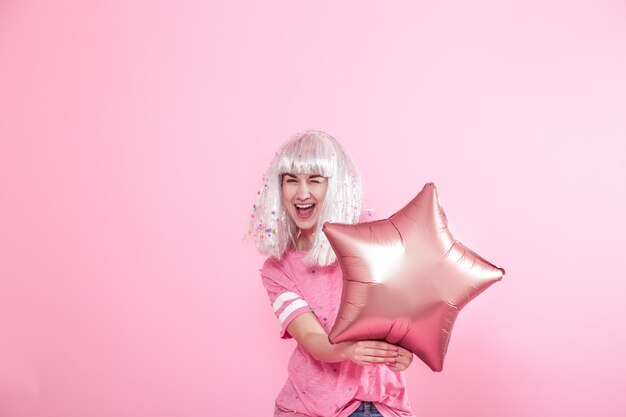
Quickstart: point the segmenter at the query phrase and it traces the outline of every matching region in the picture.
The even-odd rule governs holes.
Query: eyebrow
[[[320,178],[326,178],[322,175],[316,174],[309,176],[309,179]],[[285,173],[284,176],[288,176],[292,178],[297,179],[297,176],[293,174],[289,173]]]

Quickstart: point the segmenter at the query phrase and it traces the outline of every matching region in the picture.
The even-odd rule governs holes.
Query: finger
[[[408,366],[410,362],[409,358],[405,356],[401,356],[397,358],[396,359],[396,364],[408,367]]]
[[[401,357],[406,358],[409,360],[411,360],[413,356],[413,353],[410,351],[401,347],[399,347],[398,353],[398,357]]]
[[[396,359],[395,358],[391,358],[374,356],[363,356],[362,355],[361,360],[366,361],[370,363],[378,363],[376,364],[384,363],[382,364],[391,363],[395,363]]]
[[[355,353],[360,355],[373,356],[390,357],[394,357],[398,355],[397,351],[367,347],[360,346],[355,349]]]
[[[413,358],[413,354],[411,352],[410,356],[399,356],[396,360],[396,366],[401,369],[398,370],[403,370],[408,368],[412,362]]]
[[[404,363],[398,362],[395,363],[386,365],[392,370],[395,372],[403,371],[407,369],[409,365]]]
[[[391,357],[396,357],[398,356],[398,352],[394,350],[390,350],[373,348],[363,348],[362,350],[362,354],[369,356]]]
[[[399,372],[401,370],[398,366],[397,364],[387,364],[386,366],[391,370],[395,372]]]
[[[367,341],[363,341],[359,342],[361,347],[393,351],[398,351],[398,346],[390,344],[386,342],[382,341],[377,341],[365,340]]]
[[[399,353],[405,356],[409,356],[412,355],[412,352],[400,346],[397,346],[398,350]]]
[[[371,356],[364,355],[357,358],[360,361],[372,364],[391,364],[396,362],[396,358],[388,358],[375,356]]]

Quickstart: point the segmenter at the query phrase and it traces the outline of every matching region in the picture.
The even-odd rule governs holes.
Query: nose
[[[296,198],[303,201],[307,199],[311,196],[310,189],[309,191],[308,187],[305,182],[301,182],[299,186],[296,194]]]

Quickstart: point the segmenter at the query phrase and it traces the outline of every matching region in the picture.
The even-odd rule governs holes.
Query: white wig
[[[358,222],[361,214],[362,188],[360,176],[353,162],[337,141],[327,133],[317,130],[307,130],[293,135],[277,152],[269,167],[257,196],[249,222],[248,235],[255,240],[259,252],[273,256],[279,259],[287,249],[296,247],[299,230],[282,205],[282,178],[284,174],[317,174],[327,178],[327,190],[313,238],[312,247],[303,259],[308,264],[325,266],[335,263],[336,257],[322,229],[324,222],[332,222],[353,224]]]

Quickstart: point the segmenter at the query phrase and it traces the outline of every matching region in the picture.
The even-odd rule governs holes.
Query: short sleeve
[[[302,295],[293,279],[285,271],[281,266],[279,261],[270,257],[265,262],[261,270],[262,282],[267,291],[270,303],[281,327],[280,337],[284,339],[293,337],[286,330],[291,321],[301,314],[311,311],[310,307]]]

